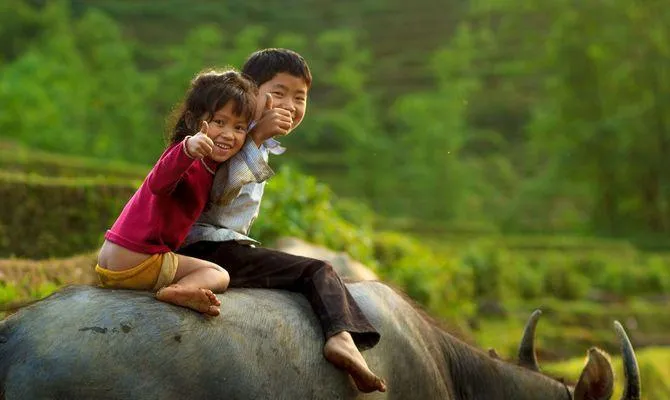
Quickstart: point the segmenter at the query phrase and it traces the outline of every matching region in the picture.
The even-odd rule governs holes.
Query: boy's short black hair
[[[311,86],[312,80],[311,72],[307,63],[304,58],[294,51],[288,49],[276,48],[269,48],[253,52],[246,61],[241,72],[250,78],[259,86],[270,80],[278,73],[286,73],[304,79],[308,88]]]

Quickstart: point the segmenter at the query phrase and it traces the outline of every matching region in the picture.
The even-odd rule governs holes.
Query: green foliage
[[[472,270],[474,286],[474,295],[478,298],[485,300],[501,302],[505,296],[507,288],[506,278],[503,274],[510,269],[504,268],[509,264],[508,259],[508,253],[503,252],[489,244],[482,244],[480,243],[467,250],[463,257],[463,262],[466,267]]]
[[[19,297],[19,293],[18,289],[16,285],[10,282],[0,282],[0,304],[5,304],[10,303],[16,301]]]
[[[582,275],[581,271],[570,264],[570,260],[560,256],[558,257],[547,257],[542,260],[546,263],[544,277],[544,287],[545,293],[549,293],[559,299],[570,300],[581,299],[588,293],[590,286],[589,279]]]
[[[35,288],[31,288],[30,293],[30,298],[40,299],[48,296],[60,288],[59,284],[52,282],[46,281],[41,283]]]
[[[670,362],[670,352],[667,348],[655,347],[647,348],[636,352],[640,369],[641,389],[642,387],[641,400],[664,399],[670,397],[670,385],[668,385],[670,378],[667,367]],[[560,376],[565,378],[571,382],[576,382],[584,366],[584,357],[559,363],[543,365],[543,370],[555,376]],[[621,398],[624,385],[624,375],[621,363],[621,358],[618,354],[612,359],[616,378],[614,388],[614,392],[612,398]]]
[[[3,206],[0,212],[0,257],[13,256],[35,258],[70,255],[93,249],[100,245],[103,234],[111,225],[126,202],[138,186],[139,182],[105,177],[99,178],[47,178],[36,175],[0,172],[0,196],[3,200]]]
[[[663,110],[668,101],[668,86],[667,61],[670,14],[659,0],[631,6],[622,2],[580,4],[576,8],[563,1],[530,1],[520,7],[518,3],[509,1],[484,1],[475,6],[468,22],[487,35],[476,44],[481,50],[482,67],[478,72],[489,79],[484,94],[493,92],[496,87],[504,87],[511,101],[525,97],[527,101],[519,103],[516,112],[525,116],[520,127],[524,134],[517,143],[524,157],[522,164],[526,178],[513,202],[506,224],[511,229],[570,231],[588,231],[613,235],[628,235],[633,232],[668,232],[668,194],[667,163],[670,137],[667,115]]]
[[[0,135],[34,147],[97,157],[152,163],[161,151],[165,117],[174,108],[194,74],[205,67],[240,66],[248,54],[262,46],[290,46],[305,55],[315,73],[308,115],[298,133],[286,139],[294,153],[293,162],[333,186],[338,193],[363,198],[376,212],[448,228],[465,225],[486,231],[603,234],[635,238],[638,246],[668,247],[670,182],[668,177],[670,140],[666,110],[670,93],[667,61],[670,13],[658,0],[629,6],[625,3],[570,5],[562,1],[479,1],[464,14],[456,4],[441,5],[435,15],[420,9],[422,18],[435,18],[449,10],[449,41],[442,41],[445,29],[423,37],[421,44],[442,42],[438,49],[411,48],[399,56],[371,38],[383,30],[357,15],[373,15],[380,10],[403,10],[395,18],[416,23],[417,14],[404,5],[371,0],[354,4],[296,3],[295,11],[287,14],[281,6],[234,3],[222,6],[210,0],[193,5],[183,0],[175,0],[159,6],[147,1],[133,2],[124,0],[32,2],[12,0],[3,6],[0,32],[10,39],[0,45],[0,96],[5,112],[0,115]],[[422,60],[416,67],[397,63],[404,57]],[[383,24],[387,38],[397,38],[398,32]],[[420,85],[409,81],[418,74],[427,77]],[[248,14],[261,18],[256,25],[247,23]]]
[[[41,32],[43,23],[38,10],[32,7],[25,0],[7,0],[0,3],[0,35],[3,39],[0,43],[0,66],[6,62],[12,60],[26,49],[29,45]]]
[[[336,200],[334,194],[326,185],[317,182],[315,178],[301,174],[289,167],[283,167],[277,175],[266,185],[266,194],[261,205],[260,217],[254,225],[252,234],[265,242],[270,242],[281,236],[293,236],[340,251],[345,251],[353,257],[369,265],[374,263],[371,242],[372,230],[370,212],[359,208],[351,214],[352,207],[349,206],[348,220],[341,217],[335,204]]]
[[[472,278],[470,272],[459,264],[456,254],[439,254],[415,240],[401,234],[390,232],[381,232],[374,236],[375,257],[379,263],[378,272],[383,280],[391,282],[399,286],[414,299],[425,306],[433,314],[454,319],[466,318],[472,314],[474,310],[472,302],[473,295]]]
[[[515,360],[524,325],[531,311],[540,308],[543,313],[536,332],[537,351],[541,367],[552,361],[575,357],[582,357],[587,349],[596,346],[616,356],[620,351],[619,342],[612,328],[613,321],[618,320],[623,323],[634,345],[639,350],[647,344],[658,343],[665,343],[665,338],[670,325],[670,316],[665,310],[666,306],[664,301],[639,300],[623,302],[610,299],[599,301],[584,299],[575,301],[547,297],[521,302],[507,308],[508,318],[488,318],[480,314],[476,316],[476,328],[473,333],[477,343],[484,348],[494,347],[504,359]]]
[[[156,153],[161,149],[160,141],[147,136],[144,131],[151,130],[159,138],[158,130],[149,128],[153,123],[144,110],[152,90],[153,80],[142,76],[134,67],[130,50],[123,42],[117,27],[113,21],[96,11],[89,12],[80,19],[73,20],[65,3],[60,1],[47,4],[43,11],[44,30],[32,46],[4,69],[0,83],[0,98],[6,110],[0,117],[0,130],[12,138],[30,146],[69,153],[122,158],[137,160],[149,151]]]
[[[412,203],[417,207],[415,213],[427,220],[450,221],[462,219],[466,220],[474,214],[468,212],[469,207],[464,197],[469,191],[464,177],[472,173],[461,157],[463,149],[470,138],[470,130],[466,123],[465,112],[471,93],[478,87],[478,80],[466,72],[471,67],[472,57],[471,38],[468,30],[462,30],[456,35],[453,46],[435,54],[431,63],[437,82],[436,87],[430,91],[410,94],[397,100],[392,109],[393,121],[399,125],[401,135],[397,136],[394,145],[404,149],[404,154],[397,159],[405,165],[399,172],[395,191],[403,194],[404,199],[403,208]]]
[[[0,170],[26,174],[35,174],[43,176],[66,177],[100,177],[123,178],[142,180],[150,169],[144,165],[131,164],[115,160],[97,159],[62,155],[16,146],[10,146],[5,148],[0,147]]]

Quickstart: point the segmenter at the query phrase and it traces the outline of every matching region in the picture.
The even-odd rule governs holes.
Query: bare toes
[[[209,300],[212,305],[218,306],[221,304],[220,301],[216,295],[211,290],[207,289],[202,289],[205,290],[205,293]]]
[[[182,286],[178,285],[172,285],[162,289],[156,293],[156,296],[159,300],[185,307],[204,313],[211,315],[219,315],[220,310],[218,308],[207,293],[210,290]]]
[[[362,392],[367,393],[375,391],[386,392],[386,386],[383,380],[377,376],[368,368],[367,364],[362,356],[357,350],[351,341],[350,345],[336,339],[328,343],[325,350],[325,355],[328,360],[337,367],[344,370],[350,375],[358,389]]]
[[[366,393],[377,391],[384,392],[386,391],[386,387],[385,383],[382,379],[375,376],[372,380],[363,379],[359,377],[357,378],[352,375],[352,377],[359,391]]]

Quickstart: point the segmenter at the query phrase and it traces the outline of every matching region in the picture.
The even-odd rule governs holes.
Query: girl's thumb
[[[209,127],[208,122],[203,120],[201,124],[200,132],[206,135],[208,135],[208,131]]]

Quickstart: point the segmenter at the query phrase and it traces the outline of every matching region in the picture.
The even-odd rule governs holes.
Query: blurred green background
[[[540,358],[547,362],[582,356],[591,345],[619,354],[611,321],[621,320],[642,357],[645,398],[669,398],[670,292],[670,8],[661,2],[532,0],[342,0],[289,0],[281,2],[149,0],[4,0],[0,7],[0,304],[42,297],[77,277],[56,272],[90,267],[103,233],[164,148],[165,119],[181,97],[191,77],[204,67],[239,66],[252,51],[269,46],[290,47],[307,58],[314,76],[306,119],[296,132],[282,140],[289,152],[272,160],[279,173],[268,185],[268,197],[252,234],[269,243],[280,236],[292,235],[348,252],[407,293],[466,340],[512,359],[525,319],[535,307],[546,311],[538,329]],[[569,362],[551,367],[575,381],[580,371]]]

